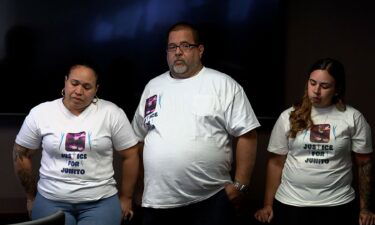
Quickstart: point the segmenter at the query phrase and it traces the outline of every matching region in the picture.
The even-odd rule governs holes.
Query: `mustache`
[[[185,60],[181,59],[176,59],[175,61],[174,59],[174,64],[177,62],[181,62],[186,63]]]

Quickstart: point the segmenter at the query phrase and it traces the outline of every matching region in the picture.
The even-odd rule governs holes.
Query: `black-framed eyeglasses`
[[[167,47],[167,51],[170,52],[174,52],[178,49],[176,48],[180,48],[181,51],[186,52],[187,52],[194,48],[200,46],[197,44],[192,44],[185,42],[181,43],[179,44],[181,45],[172,44],[168,44]]]

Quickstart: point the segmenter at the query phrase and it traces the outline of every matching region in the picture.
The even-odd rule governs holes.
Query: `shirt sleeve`
[[[112,140],[114,148],[118,151],[130,148],[138,143],[138,139],[134,133],[134,132],[128,119],[125,113],[121,108],[117,108],[117,112],[115,112],[116,116],[115,120],[113,121]]]
[[[371,130],[369,125],[364,117],[361,113],[356,114],[358,115],[354,115],[354,128],[352,138],[351,140],[352,144],[352,151],[356,152],[357,153],[362,153],[367,154],[365,153],[370,153],[373,151],[372,147]]]
[[[136,135],[140,141],[144,141],[144,139],[147,133],[147,130],[145,126],[144,125],[144,117],[145,99],[145,90],[144,93],[143,93],[139,104],[132,121],[132,126]]]
[[[40,135],[40,130],[38,127],[35,112],[32,110],[26,117],[18,134],[15,141],[17,144],[29,149],[39,149],[41,144],[42,138],[41,133]]]
[[[289,127],[289,111],[285,112],[283,112],[279,117],[274,126],[271,133],[269,144],[267,150],[270,152],[278,154],[285,155],[287,154],[289,150],[288,143],[288,133],[290,128]]]
[[[236,137],[240,136],[260,126],[259,120],[258,121],[249,101],[242,87],[239,87],[238,91],[237,91],[229,105],[229,106],[225,112],[227,123],[226,128],[229,134]]]

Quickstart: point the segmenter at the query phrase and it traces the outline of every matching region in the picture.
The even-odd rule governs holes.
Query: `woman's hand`
[[[35,199],[27,198],[27,204],[26,204],[29,217],[31,218],[32,209],[34,200]]]
[[[122,219],[127,220],[131,220],[133,217],[134,213],[132,209],[132,199],[124,196],[121,196],[120,199],[121,208],[122,212]]]
[[[362,209],[360,210],[359,219],[359,224],[362,225],[371,225],[375,224],[375,214],[374,214],[370,211],[366,209]]]
[[[270,223],[273,218],[273,210],[272,206],[268,205],[267,205],[260,209],[255,213],[254,217],[259,221],[265,223]]]

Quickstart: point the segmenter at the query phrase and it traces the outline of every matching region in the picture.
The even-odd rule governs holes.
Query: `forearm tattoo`
[[[21,169],[17,171],[17,174],[26,193],[31,196],[35,196],[36,194],[36,182],[34,177],[32,173],[32,171],[30,171],[23,169]]]
[[[27,194],[33,196],[35,196],[36,192],[36,183],[35,178],[33,174],[31,164],[29,165],[31,166],[24,166],[25,160],[31,160],[32,150],[23,147],[16,144],[15,143],[13,150],[13,158],[15,166],[15,170],[18,177]]]
[[[364,163],[360,165],[359,165],[358,169],[359,177],[359,195],[363,202],[362,208],[367,209],[369,208],[370,199],[370,195],[371,187],[370,188],[371,182],[370,183],[371,177],[371,171],[372,165],[371,160],[369,160]]]

